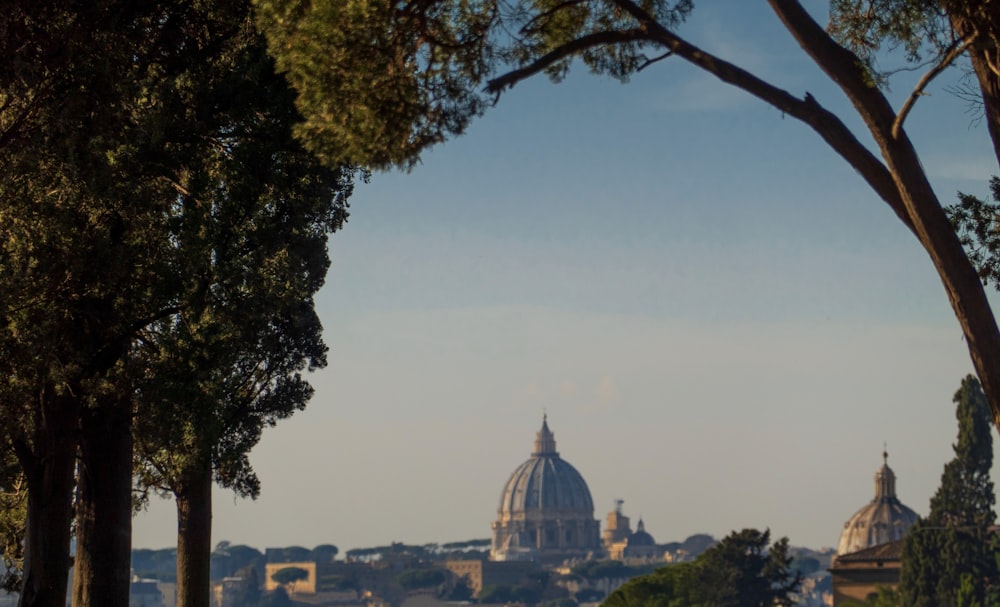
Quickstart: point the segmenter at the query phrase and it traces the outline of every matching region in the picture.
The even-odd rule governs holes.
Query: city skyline
[[[230,494],[217,490],[214,538],[258,547],[336,543],[342,550],[397,541],[414,544],[488,538],[503,483],[528,454],[545,411],[561,454],[587,479],[600,520],[620,497],[633,521],[641,516],[657,542],[680,540],[694,533],[725,534],[740,527],[767,527],[799,546],[835,546],[844,521],[873,496],[872,480],[886,442],[901,501],[925,514],[957,430],[951,396],[972,367],[959,329],[927,256],[882,201],[806,127],[672,59],[653,65],[624,85],[575,70],[563,84],[537,79],[517,86],[461,137],[434,148],[411,173],[377,174],[356,189],[349,224],[331,238],[332,268],[317,302],[330,351],[328,368],[309,376],[317,391],[308,409],[266,431],[251,459],[263,482],[260,500],[234,502]],[[698,7],[682,30],[688,38],[802,95],[806,90],[844,116],[847,104],[815,70],[766,7],[732,1]],[[940,198],[950,204],[958,190],[983,195],[996,168],[985,129],[948,88],[956,83],[953,69],[916,106],[907,124]],[[135,519],[135,547],[170,547],[176,528],[170,502],[157,502]],[[908,93],[904,75],[892,85],[896,102]]]

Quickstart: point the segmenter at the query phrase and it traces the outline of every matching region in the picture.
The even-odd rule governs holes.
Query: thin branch
[[[974,33],[955,43],[940,61],[922,77],[901,108],[892,124],[891,133],[893,139],[898,139],[903,123],[916,102],[930,82],[954,62],[961,54],[965,52],[978,36]]]
[[[647,60],[636,68],[636,72],[640,72],[652,65],[673,55],[673,51],[668,51],[656,57]]]
[[[558,47],[524,67],[509,72],[499,77],[488,81],[484,91],[497,96],[505,90],[512,87],[519,82],[543,71],[547,68],[562,60],[578,54],[585,50],[598,46],[629,43],[641,40],[648,39],[648,33],[641,29],[629,29],[631,30],[598,32],[577,38]]]
[[[888,205],[904,224],[912,231],[914,227],[890,172],[887,167],[858,140],[850,129],[834,114],[822,106],[809,94],[800,99],[745,70],[696,47],[666,28],[632,0],[611,0],[614,4],[634,17],[639,23],[640,27],[649,31],[650,39],[661,44],[683,59],[723,81],[754,96],[775,108],[807,124],[845,160],[849,163]]]

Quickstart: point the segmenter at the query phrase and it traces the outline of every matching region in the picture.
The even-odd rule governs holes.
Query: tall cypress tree
[[[904,543],[900,593],[903,605],[914,607],[938,607],[984,605],[995,600],[988,596],[990,587],[1000,580],[994,555],[996,544],[988,529],[996,518],[994,489],[990,474],[993,458],[990,409],[978,380],[969,374],[954,397],[959,428],[958,441],[953,446],[955,457],[945,465],[940,487],[930,501],[930,513],[912,527]]]

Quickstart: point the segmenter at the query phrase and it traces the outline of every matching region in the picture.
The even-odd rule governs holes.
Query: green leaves
[[[401,2],[392,0],[348,0],[343,2],[303,3],[287,0],[262,0],[256,4],[260,26],[265,32],[278,65],[298,92],[297,105],[305,119],[295,132],[308,147],[333,166],[347,161],[380,168],[412,165],[420,151],[452,134],[461,133],[469,119],[483,110],[483,101],[476,88],[490,60],[486,38],[493,8],[490,3],[459,0]]]
[[[168,216],[174,313],[149,326],[136,355],[144,374],[138,378],[140,411],[136,447],[143,456],[143,483],[173,491],[201,458],[211,458],[217,482],[245,496],[255,497],[261,488],[246,457],[266,427],[304,407],[313,392],[301,372],[326,365],[326,350],[312,298],[322,285],[328,265],[327,236],[345,222],[353,171],[324,166],[293,139],[292,130],[298,119],[287,84],[275,71],[259,37],[248,33],[235,53],[219,60],[214,70],[198,70],[186,85],[197,104],[186,111],[205,115],[198,138],[187,144],[175,178],[178,192]]]
[[[945,209],[971,261],[976,268],[984,284],[991,284],[996,288],[1000,288],[1000,180],[995,176],[990,179],[989,185],[992,201],[968,194],[959,192],[959,203]]]
[[[255,4],[261,29],[267,34],[270,51],[298,94],[296,104],[305,121],[296,128],[296,136],[328,163],[355,163],[375,168],[412,167],[424,149],[463,132],[471,119],[482,113],[502,87],[481,89],[498,70],[544,71],[555,80],[563,77],[577,56],[594,71],[625,79],[647,61],[637,32],[643,26],[614,3],[597,0],[370,0],[312,3],[289,0],[258,0]],[[679,24],[692,8],[692,0],[645,0],[638,4],[668,28]],[[632,36],[614,36],[621,31],[631,32]]]
[[[989,530],[995,519],[995,494],[990,474],[993,454],[990,411],[979,383],[971,374],[964,379],[954,398],[959,426],[958,440],[953,446],[956,457],[945,465],[940,487],[930,501],[930,513],[911,528],[904,542],[900,590],[901,604],[919,607],[984,604],[990,590],[1000,578],[995,557],[997,540]]]
[[[648,575],[633,579],[611,594],[605,602],[603,607],[694,607],[704,605],[720,607],[772,607],[776,605],[789,606],[795,603],[793,595],[801,581],[801,574],[791,569],[787,538],[783,538],[770,546],[769,531],[746,529],[732,533],[692,562],[666,566]]]

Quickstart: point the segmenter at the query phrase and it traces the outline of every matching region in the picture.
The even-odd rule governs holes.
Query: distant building
[[[877,586],[897,587],[901,566],[902,540],[919,516],[914,511],[901,503],[897,497],[895,486],[896,477],[887,463],[887,453],[883,451],[883,465],[875,474],[875,496],[871,502],[860,509],[845,523],[838,546],[837,554],[831,567],[834,606],[845,600],[863,600],[877,592]]]
[[[629,517],[624,515],[622,509],[624,501],[620,499],[615,500],[615,508],[607,514],[605,528],[603,532],[603,545],[605,549],[610,551],[610,547],[627,539],[632,533]]]
[[[129,607],[164,607],[163,595],[158,587],[157,580],[133,578],[130,585],[129,600]]]
[[[613,560],[632,562],[645,562],[662,560],[664,556],[664,550],[656,544],[655,540],[645,529],[645,525],[641,518],[638,522],[636,532],[631,531],[629,518],[622,513],[623,500],[618,499],[616,503],[615,509],[609,512],[603,536],[603,544],[609,558]]]
[[[521,561],[528,560],[556,562],[568,559],[590,558],[601,553],[599,522],[594,518],[594,507],[589,489],[581,474],[570,464],[559,456],[554,438],[544,416],[541,430],[537,433],[534,450],[529,459],[517,467],[507,482],[501,495],[497,518],[492,527],[491,561]]]
[[[834,606],[848,600],[863,602],[870,596],[877,594],[879,586],[894,588],[899,585],[903,539],[892,542],[878,545],[836,557],[830,572],[832,577],[833,599]]]
[[[285,586],[290,593],[294,593],[298,592],[310,594],[315,594],[317,591],[317,563],[314,561],[305,561],[301,562],[275,563],[266,563],[265,570],[264,590],[269,592],[274,590],[280,586]],[[293,568],[300,569],[306,572],[304,579],[298,580],[290,584],[284,585],[275,580],[273,577],[277,572],[289,568]]]
[[[237,607],[237,600],[246,593],[251,580],[247,578],[236,576],[225,577],[218,582],[212,584],[212,607]]]
[[[474,596],[478,596],[484,587],[502,585],[515,586],[521,582],[525,576],[540,570],[539,564],[531,561],[503,561],[499,562],[478,560],[452,560],[444,562],[444,567],[459,579],[465,578],[468,586]]]

